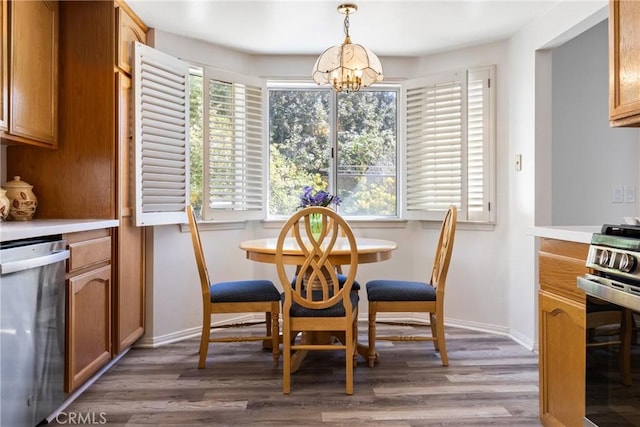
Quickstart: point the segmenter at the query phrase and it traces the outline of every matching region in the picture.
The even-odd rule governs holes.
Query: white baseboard
[[[139,348],[154,348],[195,337],[199,337],[201,333],[201,327],[198,326],[164,335],[152,337],[143,336],[142,338],[135,343],[134,347]],[[210,325],[213,327],[238,323],[264,321],[264,314],[258,313],[248,313],[237,317],[229,319],[229,318],[222,322],[214,322]]]
[[[494,325],[463,320],[445,318],[445,325],[464,329],[477,331],[507,337],[518,343],[529,350],[534,352],[534,342],[529,338],[511,330],[508,328]],[[195,337],[200,336],[201,331],[201,327],[195,327],[156,337],[142,337],[135,345],[135,347],[142,348],[154,348]],[[411,312],[400,312],[396,313],[378,313],[377,320],[382,322],[415,323],[420,323],[429,324],[428,317],[426,314]],[[227,324],[263,321],[265,316],[260,313],[248,313],[233,319],[228,319],[223,322],[212,323],[213,327]],[[358,321],[364,324],[368,322],[368,313],[360,313]]]

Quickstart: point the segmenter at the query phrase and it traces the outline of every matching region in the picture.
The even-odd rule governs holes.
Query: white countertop
[[[8,221],[0,223],[0,242],[36,237],[75,232],[104,228],[119,227],[119,221],[114,219],[78,219],[48,220],[19,221]]]
[[[582,243],[591,243],[592,234],[600,232],[602,225],[597,226],[539,226],[530,228],[530,234],[535,236]]]

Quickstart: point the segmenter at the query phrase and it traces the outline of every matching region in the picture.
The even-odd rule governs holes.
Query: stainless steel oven
[[[637,333],[640,308],[640,226],[604,225],[600,233],[593,235],[586,263],[593,273],[578,277],[578,287],[584,290],[587,296],[585,323],[586,333],[585,419],[584,426],[614,427],[640,426],[640,344]]]

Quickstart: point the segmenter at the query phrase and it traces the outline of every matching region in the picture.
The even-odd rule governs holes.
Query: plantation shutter
[[[206,145],[204,160],[205,167],[204,174],[205,187],[204,194],[208,196],[208,203],[204,203],[203,212],[204,217],[220,220],[234,219],[239,220],[260,219],[264,217],[266,198],[265,182],[267,181],[265,163],[266,153],[264,112],[266,87],[263,80],[217,70],[205,70],[205,81],[209,83],[204,95],[204,103],[209,109],[204,129]]]
[[[491,181],[489,164],[490,152],[490,135],[492,131],[489,120],[490,116],[490,68],[469,70],[468,75],[468,85],[467,104],[468,108],[467,121],[467,170],[467,199],[468,221],[490,221],[490,216],[488,207]]]
[[[406,113],[406,210],[408,219],[441,219],[443,213],[452,204],[460,208],[462,203],[463,181],[462,172],[464,159],[462,145],[465,138],[464,131],[465,109],[466,104],[463,94],[466,90],[466,82],[457,72],[437,79],[421,79],[405,85]]]
[[[133,95],[135,155],[135,219],[138,226],[182,223],[186,223],[186,206],[189,200],[189,170],[188,166],[189,152],[189,70],[188,65],[177,59],[145,45],[135,42],[134,47],[134,61],[133,72],[134,88]]]
[[[405,214],[408,219],[441,220],[445,212],[451,204],[459,208],[458,219],[462,221],[493,222],[495,209],[492,205],[495,183],[493,170],[495,141],[493,121],[495,117],[493,96],[494,90],[490,84],[496,66],[488,66],[405,82],[402,87],[405,101],[406,148],[405,169]]]

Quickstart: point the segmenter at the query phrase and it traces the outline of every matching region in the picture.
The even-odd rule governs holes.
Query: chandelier
[[[383,72],[381,62],[375,54],[365,47],[359,44],[352,44],[349,33],[349,14],[357,12],[357,4],[341,4],[337,9],[339,13],[345,14],[344,23],[345,38],[342,45],[331,47],[324,51],[317,60],[313,69],[312,78],[319,85],[331,84],[336,92],[356,92],[362,87],[366,87],[383,80]]]

